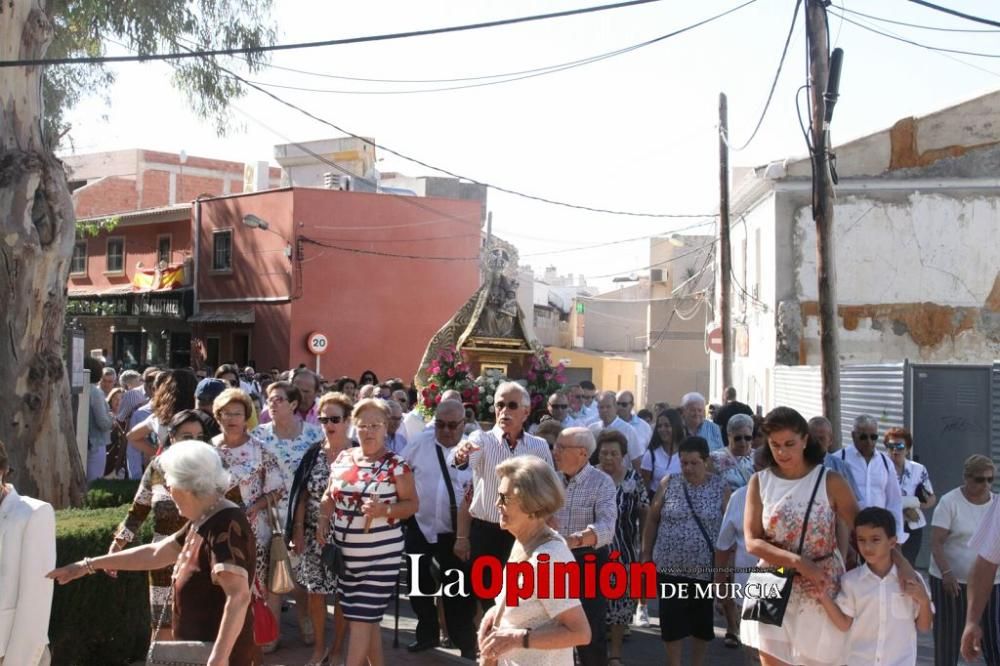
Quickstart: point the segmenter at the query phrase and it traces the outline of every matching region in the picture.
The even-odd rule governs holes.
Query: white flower
[[[487,403],[492,405],[494,401],[494,396],[492,395],[487,395],[486,397],[486,401]],[[493,410],[492,406],[491,408],[491,412]]]
[[[490,405],[488,409],[489,413],[495,413],[495,407],[492,405]]]

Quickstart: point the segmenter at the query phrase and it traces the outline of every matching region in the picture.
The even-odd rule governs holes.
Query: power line
[[[622,270],[607,274],[601,275],[585,275],[584,278],[589,279],[599,279],[616,276],[624,273],[628,273],[655,268],[674,262],[684,257],[704,251],[705,248],[713,246],[718,239],[714,237],[711,242],[696,247],[692,250],[674,255],[663,261],[654,263],[646,266]]]
[[[908,0],[911,2],[938,11],[975,22],[1000,28],[1000,22],[977,16],[968,14],[932,3],[925,0]]]
[[[366,255],[393,258],[399,258],[415,260],[438,261],[479,261],[480,256],[466,257],[444,256],[416,255],[391,253],[373,250],[367,250],[355,248],[350,248],[336,245],[320,240],[310,238],[303,236],[297,237],[301,242],[339,251]]]
[[[249,48],[203,49],[169,53],[120,56],[99,56],[8,60],[0,61],[0,67],[84,64],[99,64],[117,62],[141,62],[174,60],[198,57],[230,56],[344,45],[394,40],[482,29],[606,11],[658,2],[662,0],[628,0],[622,2],[563,11],[476,23],[419,30],[329,40],[260,46]]]
[[[648,40],[616,50],[561,64],[504,75],[492,75],[484,77],[473,77],[465,80],[476,80],[480,82],[441,87],[399,90],[345,90],[314,88],[258,81],[251,82],[269,88],[275,88],[326,94],[392,95],[443,92],[505,84],[565,71],[622,55],[653,45],[716,20],[756,2],[756,0],[749,0],[742,4],[698,22]],[[459,78],[456,82],[464,80]]]
[[[778,83],[793,34],[795,30],[797,22],[797,17],[802,0],[796,0],[790,27],[787,35],[772,83],[760,116],[753,131],[748,139],[740,147],[735,147],[730,144],[725,130],[720,127],[720,134],[731,151],[738,152],[747,148],[754,139],[762,125],[767,113]]]
[[[905,22],[872,15],[850,9],[842,5],[834,5],[839,11],[886,23],[926,30],[957,33],[977,33],[975,34],[989,33],[993,34],[999,32],[1000,30],[988,29],[973,29],[949,28]]]
[[[944,53],[950,53],[995,59],[1000,58],[1000,54],[993,54],[932,46],[874,28],[836,13],[837,12],[830,11],[834,16],[838,16],[848,23],[852,24],[865,30],[898,41],[929,50]]]

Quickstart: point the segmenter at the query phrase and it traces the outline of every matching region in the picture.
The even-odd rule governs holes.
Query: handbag
[[[284,534],[275,515],[275,508],[272,498],[268,494],[267,499],[267,512],[272,531],[270,542],[268,580],[269,589],[273,594],[282,595],[292,592],[295,587],[288,550]]]
[[[327,571],[338,578],[343,578],[346,574],[346,560],[344,559],[342,550],[336,543],[336,538],[325,543],[321,551],[320,559]],[[368,481],[358,496],[363,498],[370,484],[384,468],[386,463],[383,461],[379,468],[371,473]],[[355,513],[350,516],[345,524],[341,533],[341,542],[345,541],[347,531],[357,514]]]
[[[756,584],[760,590],[772,590],[776,588],[780,591],[776,597],[764,595],[759,598],[745,598],[742,611],[742,619],[749,620],[780,627],[790,599],[795,571],[783,568],[769,571],[755,571],[750,574],[747,585]],[[809,517],[818,488],[824,477],[825,469],[820,465],[820,472],[813,489],[804,516],[797,554],[802,555]]]
[[[277,620],[265,601],[262,594],[254,594],[252,601],[254,642],[258,646],[262,646],[276,641],[279,636],[279,626]]]
[[[146,664],[150,666],[204,666],[208,661],[214,647],[214,642],[202,641],[166,641],[152,640],[147,653]],[[171,585],[167,600],[163,607],[158,620],[154,636],[158,635],[164,621],[167,610],[172,606],[173,592],[173,585]]]

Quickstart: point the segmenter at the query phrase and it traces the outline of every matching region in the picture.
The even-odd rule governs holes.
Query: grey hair
[[[878,430],[879,424],[878,420],[871,416],[866,414],[860,414],[854,420],[854,428],[856,431],[859,427],[868,426],[873,426]]]
[[[696,401],[706,405],[706,400],[704,396],[697,392],[691,392],[684,395],[681,401],[681,406],[684,407],[691,403]]]
[[[124,387],[129,388],[133,388],[142,383],[142,376],[136,370],[124,370],[119,377],[119,383]]]
[[[811,428],[818,427],[828,427],[832,428],[832,424],[829,419],[823,416],[815,416],[810,418],[807,425]]]
[[[117,371],[112,367],[109,366],[102,369],[102,376],[108,376],[117,378]]]
[[[727,434],[732,434],[737,430],[741,428],[748,428],[752,431],[754,427],[754,421],[752,417],[746,414],[741,413],[733,416],[727,421]]]
[[[572,438],[576,445],[584,447],[588,457],[592,456],[596,448],[596,440],[592,431],[587,428],[581,427],[572,427],[564,429],[560,434],[560,437],[565,437]]]
[[[215,448],[204,442],[191,440],[173,443],[157,458],[163,470],[165,479],[168,486],[188,491],[198,496],[206,496],[225,493],[232,486],[231,475],[224,468],[221,460]]]
[[[494,395],[494,399],[498,399],[501,395],[510,391],[516,391],[521,395],[525,402],[525,405],[530,407],[531,397],[526,388],[519,383],[510,381],[498,384],[498,386]]]

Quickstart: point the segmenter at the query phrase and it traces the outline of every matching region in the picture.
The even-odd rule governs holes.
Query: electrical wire
[[[968,14],[923,0],[909,0],[910,2],[944,13],[961,18],[975,22],[1000,28],[1000,22],[982,17]]]
[[[881,22],[919,29],[944,32],[957,33],[974,33],[979,34],[986,33],[990,33],[994,34],[1000,31],[996,29],[980,29],[950,28],[921,24],[912,23],[885,18],[850,9],[843,5],[833,4],[839,11]]]
[[[792,37],[796,28],[799,9],[801,5],[801,0],[796,0],[790,27],[784,43],[781,55],[766,99],[760,116],[749,138],[741,146],[735,147],[730,143],[725,129],[719,128],[721,137],[731,151],[739,152],[747,148],[755,138],[763,123],[772,100],[779,80]]]
[[[742,4],[698,22],[643,42],[619,49],[563,64],[530,70],[514,75],[490,75],[490,80],[444,87],[398,90],[345,90],[314,88],[258,81],[251,82],[265,87],[325,94],[396,95],[441,92],[483,87],[515,82],[561,72],[608,59],[644,48],[689,31],[726,16],[756,2],[758,0],[749,0]]]
[[[498,27],[612,10],[658,2],[663,0],[628,0],[623,2],[499,20],[419,30],[319,41],[266,45],[250,48],[207,49],[189,50],[178,52],[145,54],[122,56],[99,56],[5,60],[0,61],[0,67],[118,63],[174,60],[198,57],[232,56],[251,53],[263,53],[386,41]]]
[[[393,253],[355,248],[350,248],[336,245],[317,239],[315,239],[300,235],[298,238],[301,242],[339,251],[381,257],[431,261],[474,261],[478,262],[480,259],[479,255],[468,257],[416,255]]]
[[[829,12],[835,16],[839,16],[846,22],[861,28],[867,31],[898,41],[902,42],[928,50],[940,52],[996,59],[1000,58],[1000,54],[985,53],[942,47],[932,46],[874,28],[852,19],[832,11]]]
[[[677,254],[663,261],[644,266],[631,269],[622,270],[603,275],[585,275],[585,279],[599,279],[621,275],[623,273],[630,273],[659,267],[673,262],[682,258],[703,251],[705,248],[716,245],[717,237],[710,242],[700,246],[697,246],[690,251]]]

